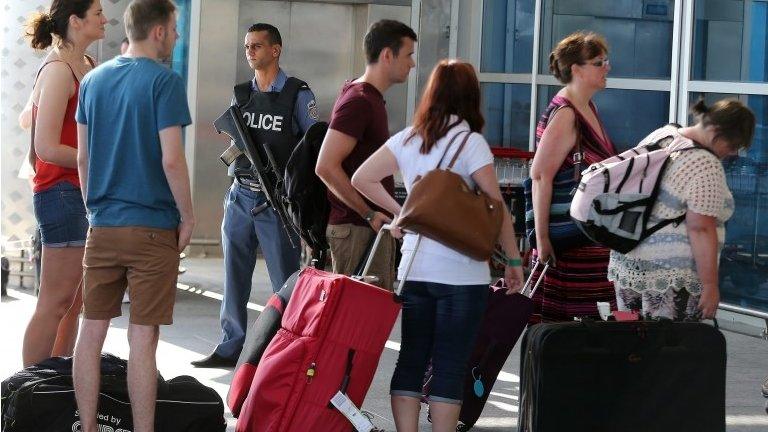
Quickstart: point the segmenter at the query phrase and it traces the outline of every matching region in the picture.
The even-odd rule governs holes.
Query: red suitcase
[[[281,327],[265,351],[255,372],[248,395],[242,407],[236,428],[238,432],[264,432],[351,431],[353,426],[329,401],[339,391],[345,393],[357,407],[361,406],[372,381],[381,354],[401,307],[393,293],[346,276],[329,273],[312,268],[305,268],[301,273],[282,319]],[[378,238],[372,249],[376,249]]]
[[[243,404],[247,396],[257,368],[265,350],[279,329],[284,311],[289,301],[300,273],[298,270],[288,278],[279,292],[273,294],[246,335],[246,340],[236,366],[226,401],[234,417],[238,417]]]

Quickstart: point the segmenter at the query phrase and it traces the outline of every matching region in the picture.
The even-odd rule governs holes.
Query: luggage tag
[[[340,391],[339,391],[330,400],[331,404],[337,408],[352,424],[358,432],[370,432],[375,430],[374,426],[371,422],[355,405],[349,398],[348,396]]]
[[[639,321],[640,317],[639,312],[635,311],[614,311],[613,316],[616,321]]]
[[[484,385],[482,381],[481,380],[482,376],[476,376],[476,372],[477,367],[475,367],[472,371],[472,375],[474,380],[473,389],[475,395],[479,398],[481,398],[485,393]]]

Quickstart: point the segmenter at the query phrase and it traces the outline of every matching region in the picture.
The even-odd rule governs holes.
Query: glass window
[[[531,86],[524,84],[481,83],[482,101],[482,109],[486,124],[483,134],[491,147],[509,147],[527,150],[529,138]]]
[[[549,55],[556,44],[564,37],[578,30],[591,30],[603,35],[608,43],[613,77],[670,79],[673,25],[675,1],[671,0],[543,0],[540,66],[541,73],[549,73]]]
[[[451,0],[431,0],[422,2],[419,17],[419,26],[418,42],[416,46],[419,67],[413,73],[417,73],[417,84],[416,88],[417,100],[421,97],[424,88],[435,65],[441,60],[449,57],[449,40],[446,28],[450,28],[451,16]]]
[[[689,98],[692,104],[702,96],[709,103],[728,97],[737,97],[754,111],[757,121],[754,139],[750,149],[741,153],[738,157],[724,161],[724,167],[728,184],[734,197],[735,209],[733,216],[726,224],[726,236],[725,245],[720,258],[720,279],[721,301],[768,312],[768,96],[703,93],[692,93]]]
[[[691,76],[693,80],[733,81],[767,82],[768,76],[768,1],[696,0],[694,6],[694,15],[693,62]]]
[[[596,94],[593,100],[608,135],[619,152],[633,147],[650,132],[668,123],[669,119],[669,92],[636,90],[612,89],[606,89]],[[538,105],[537,110],[539,114],[543,113],[550,101],[561,87],[557,86],[540,86]]]
[[[176,3],[178,9],[177,18],[177,30],[179,37],[174,48],[171,58],[171,66],[173,70],[180,74],[186,84],[188,76],[188,64],[190,33],[190,18],[191,0],[177,0]]]
[[[510,73],[530,73],[532,69],[534,18],[534,0],[486,0],[483,4],[483,16],[481,62],[481,72]]]

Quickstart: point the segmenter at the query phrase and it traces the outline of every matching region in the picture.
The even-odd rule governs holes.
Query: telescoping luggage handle
[[[542,262],[537,260],[521,292],[522,295],[532,298],[538,288],[543,281],[544,277],[550,266],[549,260],[543,263],[543,268],[540,275],[532,289],[531,286],[536,271]],[[394,226],[385,223],[379,231],[369,251],[368,256],[360,276],[363,280],[367,276],[380,241],[384,233],[390,230]],[[401,295],[405,282],[410,271],[418,248],[423,235],[417,234],[417,237],[413,252],[410,256],[403,273],[403,277],[399,280],[398,285],[395,291],[395,295],[399,297]]]
[[[391,224],[385,224],[380,229],[371,248],[364,267],[360,275],[363,279],[367,276],[371,266],[377,249],[384,233],[389,231],[394,226]],[[394,294],[399,297],[401,293],[408,275],[412,266],[416,253],[422,238],[421,234],[417,234],[416,244],[403,272],[403,276],[399,282]]]
[[[538,288],[542,282],[547,271],[550,266],[550,261],[548,260],[543,264],[544,266],[538,279],[532,289],[531,287],[532,281],[541,262],[537,260],[534,266],[531,270],[531,272],[521,292],[522,295],[532,298]]]

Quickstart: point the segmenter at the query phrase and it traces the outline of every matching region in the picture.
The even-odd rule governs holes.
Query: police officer
[[[251,282],[255,264],[257,247],[261,245],[273,291],[277,292],[284,282],[300,266],[300,240],[293,234],[293,246],[273,209],[269,207],[253,215],[251,211],[267,201],[257,180],[250,173],[250,162],[243,154],[229,166],[229,174],[235,178],[225,200],[225,211],[222,227],[222,240],[225,269],[225,284],[220,316],[223,339],[208,357],[192,362],[195,367],[229,367],[235,365],[244,344],[247,321],[247,303],[250,296]],[[305,82],[292,77],[290,79],[278,65],[283,43],[278,29],[271,24],[259,23],[251,26],[246,34],[244,47],[248,64],[255,72],[254,80],[236,85],[233,100],[240,108],[252,137],[259,148],[267,144],[278,165],[278,169],[283,170],[291,152],[308,128],[318,120],[315,97]],[[266,155],[260,152],[266,164]]]

